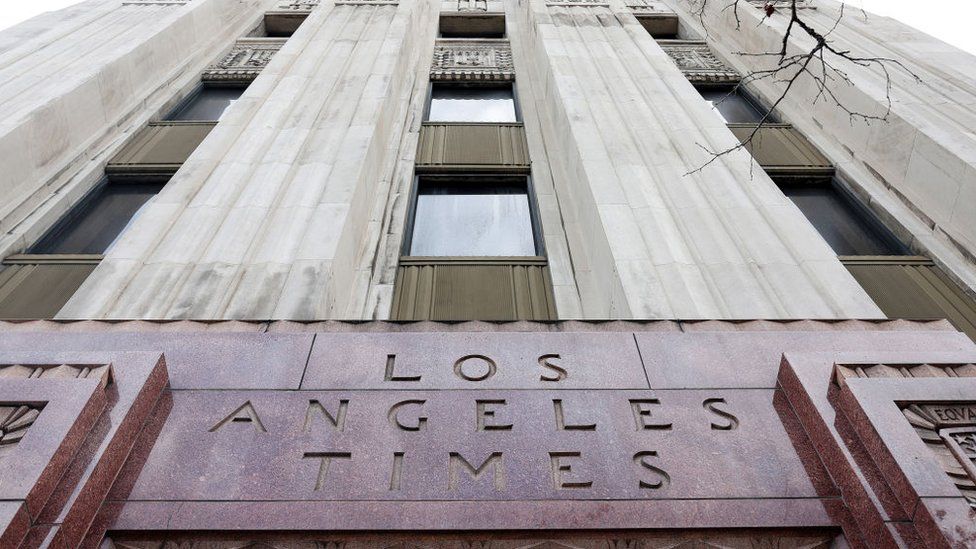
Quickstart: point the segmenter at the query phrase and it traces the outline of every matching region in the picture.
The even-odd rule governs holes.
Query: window
[[[497,86],[462,86],[439,84],[433,84],[427,121],[436,122],[518,122],[515,105],[513,85]]]
[[[108,249],[136,215],[152,197],[160,191],[162,184],[135,183],[121,183],[117,184],[105,184],[77,207],[29,251],[34,254],[102,254]]]
[[[439,22],[439,33],[441,38],[488,38],[499,39],[505,37],[505,17],[503,13],[479,13],[446,12],[441,14]]]
[[[420,179],[417,194],[408,256],[537,256],[538,252],[533,225],[533,219],[526,178],[488,180],[484,178]]]
[[[698,91],[716,113],[727,123],[757,123],[761,121],[764,113],[747,98],[737,91],[726,88],[705,88]]]
[[[857,255],[890,255],[903,253],[901,246],[879,226],[867,212],[863,212],[831,185],[812,185],[810,186],[783,186],[783,192],[795,203],[837,254],[842,256]]]
[[[188,99],[166,118],[166,120],[177,121],[218,121],[228,107],[234,103],[243,94],[244,88],[228,87],[218,87],[204,86],[199,92]]]

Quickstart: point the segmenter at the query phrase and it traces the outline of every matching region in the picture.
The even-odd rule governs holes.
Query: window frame
[[[147,179],[136,179],[120,181],[114,181],[104,175],[95,186],[84,195],[81,199],[65,212],[27,248],[26,254],[33,256],[100,256],[107,252],[123,233],[139,211],[147,205],[150,200],[161,192],[167,183]],[[54,241],[56,237],[73,223],[90,212],[98,199],[109,186],[144,185],[158,186],[159,189],[155,195],[141,205],[126,222],[122,229],[113,239],[106,249],[100,252],[71,252],[45,251],[38,249],[43,245],[51,246],[49,241]]]
[[[188,108],[208,89],[237,89],[241,91],[240,98],[249,86],[232,84],[224,85],[216,85],[213,83],[201,81],[186,97],[181,100],[172,108],[167,111],[159,120],[161,122],[204,122],[219,123],[220,118],[215,120],[209,119],[175,119],[174,117]],[[221,119],[227,111],[232,105],[228,105],[221,114]]]
[[[866,206],[857,197],[848,187],[845,181],[838,173],[832,177],[813,179],[796,179],[776,180],[776,185],[784,195],[801,213],[838,257],[893,257],[913,255],[909,248]],[[801,189],[825,189],[836,194],[837,198],[846,206],[852,209],[856,221],[861,222],[868,231],[873,233],[881,243],[890,249],[890,253],[880,256],[876,254],[841,254],[836,252],[814,223],[810,219],[784,190],[788,188]]]
[[[779,118],[747,89],[739,84],[696,84],[694,87],[701,97],[706,103],[710,101],[704,96],[703,92],[724,92],[729,96],[736,96],[745,102],[759,113],[761,122],[765,116],[764,124],[775,124],[780,123]],[[719,110],[719,114],[726,124],[758,124],[758,121],[743,122],[731,121],[725,120],[725,116]],[[718,110],[717,103],[712,109]]]
[[[469,260],[475,257],[485,257],[498,258],[507,257],[530,258],[547,258],[542,228],[541,217],[531,175],[525,174],[494,174],[458,173],[456,174],[419,174],[415,175],[409,198],[403,236],[400,249],[400,257],[431,257],[443,260]],[[524,184],[529,208],[529,218],[535,250],[535,256],[415,256],[410,253],[413,242],[416,217],[421,185],[424,181],[462,181],[468,184],[516,183]]]
[[[427,88],[427,97],[423,112],[423,118],[422,123],[427,124],[523,124],[522,111],[520,107],[519,92],[515,81],[491,82],[451,82],[429,81]],[[433,92],[434,86],[439,86],[451,88],[470,88],[497,89],[510,87],[514,104],[515,122],[489,122],[467,121],[433,121],[429,120],[430,113],[433,99]]]

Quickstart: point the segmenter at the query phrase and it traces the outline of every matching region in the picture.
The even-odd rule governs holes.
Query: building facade
[[[3,547],[976,547],[976,333],[976,58],[894,21],[846,8],[831,0],[797,0],[796,9],[839,48],[884,64],[835,59],[827,98],[812,72],[793,81],[767,77],[790,26],[791,6],[742,0],[737,8],[694,0],[89,0],[0,32],[0,357],[0,542]],[[793,33],[785,54],[809,52],[814,38]]]

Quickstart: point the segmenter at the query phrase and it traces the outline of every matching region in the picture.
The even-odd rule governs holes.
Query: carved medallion
[[[739,81],[740,77],[736,72],[716,57],[705,42],[685,40],[662,40],[657,41],[691,83],[722,83],[733,84]]]
[[[937,458],[944,470],[972,507],[976,508],[976,403],[953,403],[949,404],[912,404],[903,409],[903,413],[920,437]]]
[[[454,40],[439,40],[435,48],[430,75],[432,80],[504,81],[513,80],[515,76],[510,45],[504,40],[480,41]]]

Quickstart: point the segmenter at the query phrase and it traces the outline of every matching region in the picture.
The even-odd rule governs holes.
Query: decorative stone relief
[[[515,79],[511,48],[506,40],[439,40],[435,48],[431,69],[430,80],[451,81],[470,80],[468,81],[503,81]]]
[[[609,7],[609,2],[598,0],[547,0],[546,5],[550,7],[564,7],[568,6],[589,7]]]
[[[458,12],[487,12],[488,7],[487,0],[458,0]]]
[[[976,377],[976,364],[899,364],[895,365],[877,364],[864,364],[862,365],[837,365],[836,370],[836,380],[839,385],[843,385],[844,381],[849,378],[897,378],[901,377],[908,378],[955,377]]]
[[[627,7],[633,12],[638,15],[659,15],[676,16],[675,12],[671,9],[663,2],[659,0],[627,0]]]
[[[971,507],[976,508],[976,403],[951,403],[947,404],[912,404],[903,409],[903,414],[938,460],[946,473],[969,503]]]
[[[0,464],[4,461],[26,434],[40,413],[41,408],[28,405],[7,405],[0,407]]]
[[[129,0],[122,3],[123,6],[137,5],[148,6],[180,6],[185,5],[191,0]]]
[[[713,535],[688,533],[677,531],[673,533],[627,538],[602,537],[584,538],[569,537],[554,539],[539,538],[529,539],[480,539],[469,537],[458,539],[443,539],[414,536],[409,538],[376,540],[344,539],[313,541],[260,539],[233,541],[200,538],[163,541],[142,540],[124,541],[116,539],[103,546],[118,549],[238,549],[255,548],[280,549],[378,549],[401,548],[446,549],[587,549],[659,549],[679,547],[724,547],[737,548],[774,547],[778,549],[827,549],[832,546],[833,538],[825,536],[785,536],[781,534]]]
[[[67,364],[53,365],[42,365],[0,364],[0,378],[13,378],[32,379],[36,378],[53,379],[59,378],[63,379],[82,378],[102,378],[109,373],[109,365],[71,365]]]
[[[216,64],[212,65],[205,70],[203,76],[204,81],[236,82],[247,83],[253,81],[285,43],[286,39],[252,38],[239,40],[228,54]]]
[[[319,0],[281,0],[276,7],[277,10],[292,11],[297,11],[301,12],[306,11],[310,11],[319,5]]]
[[[686,40],[659,40],[658,42],[665,51],[674,61],[690,82],[695,83],[712,83],[733,84],[739,81],[739,75],[715,56],[705,42]]]
[[[790,10],[792,0],[748,0],[752,5],[758,8],[766,8],[767,5],[770,5],[777,10]],[[816,9],[816,7],[812,5],[812,0],[796,0],[797,9]]]

